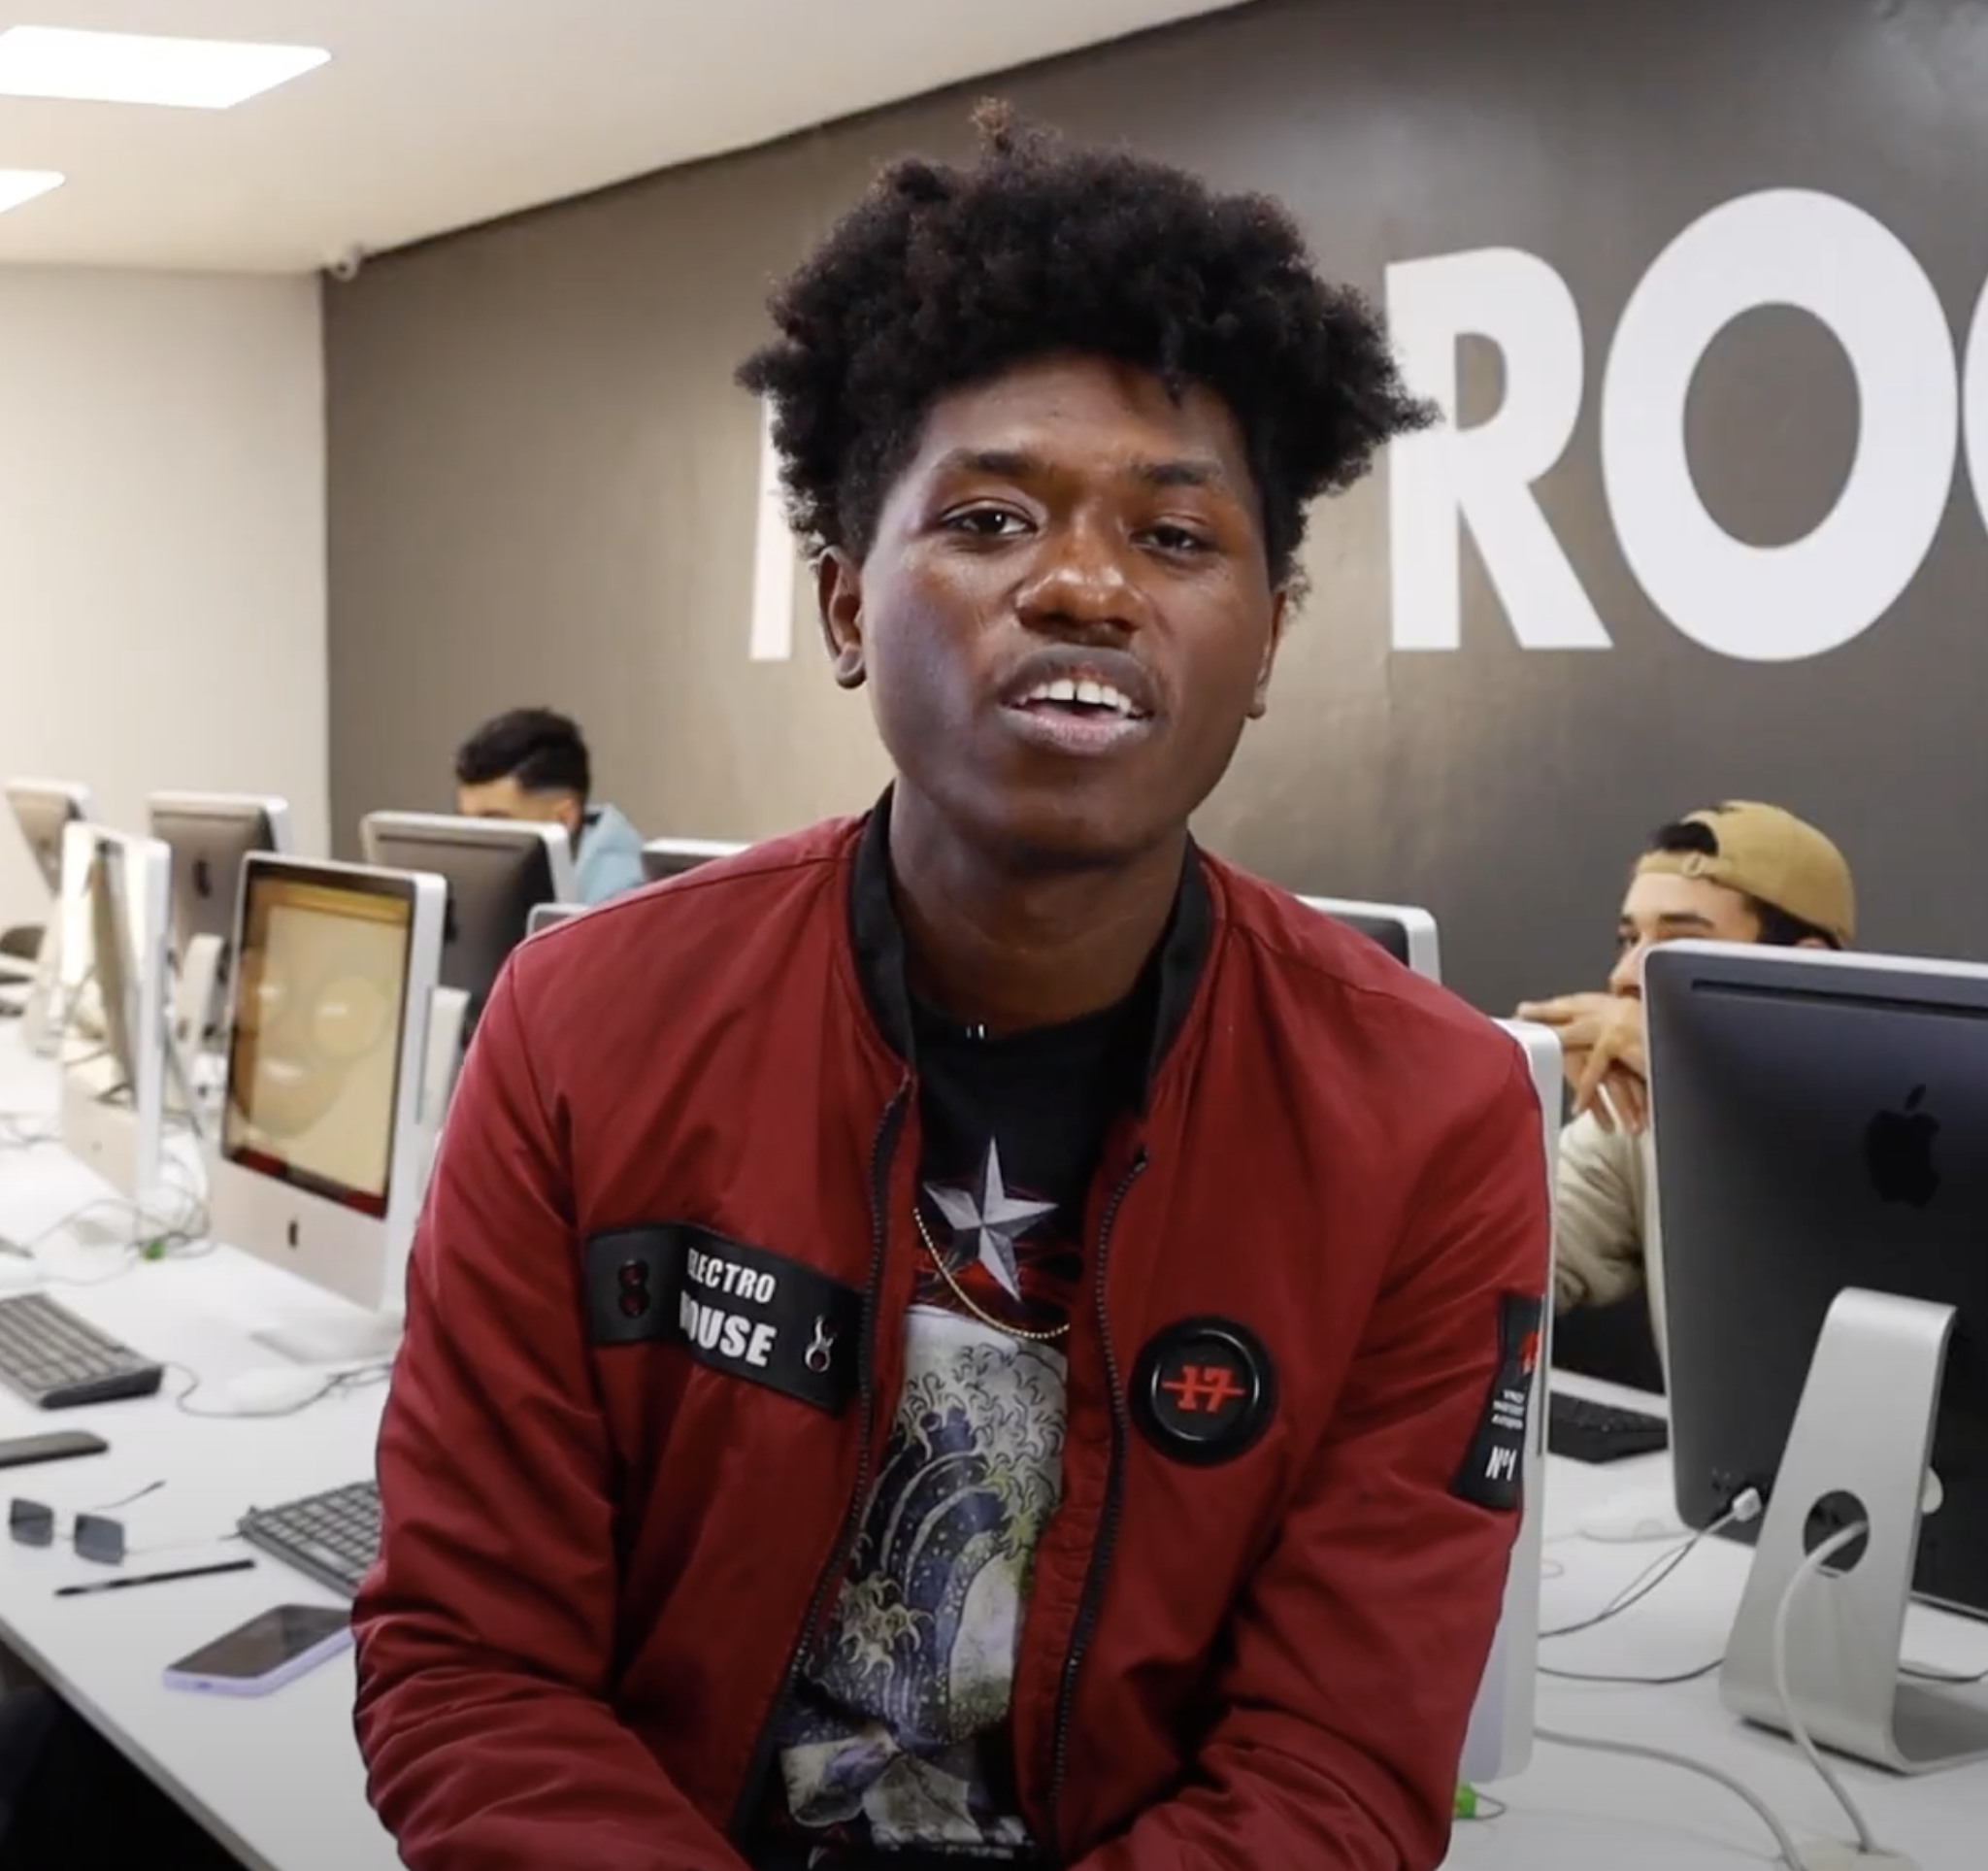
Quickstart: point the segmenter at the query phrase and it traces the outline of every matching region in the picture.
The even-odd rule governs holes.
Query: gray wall
[[[1203,820],[1210,844],[1294,887],[1428,903],[1442,920],[1452,983],[1489,1008],[1600,978],[1624,868],[1645,829],[1679,810],[1733,794],[1781,800],[1834,831],[1859,873],[1869,945],[1970,953],[1988,947],[1988,758],[1981,752],[1988,545],[1964,463],[1938,541],[1888,617],[1833,653],[1771,664],[1712,653],[1672,627],[1630,573],[1602,487],[1596,422],[1603,356],[1630,290],[1680,228],[1725,200],[1773,185],[1823,190],[1871,212],[1914,252],[1962,339],[1988,263],[1978,200],[1988,166],[1988,27],[1971,0],[1690,0],[1598,8],[1589,0],[1326,0],[1262,5],[1013,77],[998,88],[1072,135],[1119,139],[1291,202],[1328,268],[1379,293],[1388,263],[1483,247],[1518,247],[1550,262],[1574,292],[1589,350],[1584,402],[1571,448],[1537,491],[1614,646],[1591,652],[1524,650],[1467,542],[1461,648],[1445,654],[1392,651],[1385,477],[1318,514],[1309,562],[1316,590],[1282,664],[1272,709]],[[652,832],[754,837],[865,803],[886,775],[862,701],[837,692],[804,631],[788,663],[746,657],[758,417],[728,373],[761,331],[760,297],[889,152],[964,150],[963,96],[935,99],[373,261],[352,284],[326,284],[330,419],[332,799],[345,850],[363,810],[447,802],[448,752],[463,731],[499,707],[543,699],[577,713],[594,744],[603,788]],[[1830,511],[1858,435],[1859,392],[1840,347],[1805,314],[1761,311],[1714,341],[1694,383],[1686,427],[1700,494],[1732,533],[1763,545],[1798,538]],[[1497,408],[1498,353],[1464,346],[1464,419]]]

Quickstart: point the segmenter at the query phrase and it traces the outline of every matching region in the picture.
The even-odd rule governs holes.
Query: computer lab
[[[1988,302],[1973,179],[1988,165],[1988,17],[1971,0],[1477,8],[1462,0],[1017,0],[1002,10],[532,0],[498,10],[361,0],[48,0],[0,36],[0,1871],[1978,1871],[1988,1829],[1988,764],[1973,754],[1988,680]]]

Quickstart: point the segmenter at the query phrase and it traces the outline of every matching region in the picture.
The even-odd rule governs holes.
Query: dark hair
[[[739,368],[738,382],[772,400],[791,520],[807,547],[867,552],[888,487],[915,450],[925,415],[939,396],[1056,351],[1104,355],[1154,372],[1176,398],[1195,383],[1222,397],[1237,420],[1259,496],[1271,580],[1280,585],[1291,576],[1310,498],[1356,483],[1386,440],[1434,421],[1435,408],[1408,395],[1375,315],[1359,293],[1322,281],[1289,212],[1262,194],[1217,194],[1191,174],[1118,150],[1064,149],[1040,132],[1018,130],[1006,105],[984,103],[975,117],[983,141],[979,161],[965,169],[911,156],[886,166],[867,194],[769,301],[779,335]]]
[[[1841,946],[1834,934],[1794,916],[1747,892],[1739,892],[1759,923],[1762,945],[1795,947],[1806,943],[1819,943],[1836,950]],[[1720,849],[1713,829],[1701,821],[1682,820],[1670,822],[1652,833],[1647,845],[1648,851],[1669,853],[1696,853],[1716,857]]]
[[[455,757],[456,782],[467,786],[486,785],[510,777],[525,792],[572,792],[584,801],[591,793],[589,752],[574,720],[544,707],[512,710],[482,724],[459,749]]]

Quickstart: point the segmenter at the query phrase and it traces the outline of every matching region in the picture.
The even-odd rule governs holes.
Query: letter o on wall
[[[1963,418],[1967,458],[1975,506],[1984,525],[1988,527],[1988,284],[1984,284],[1975,306],[1968,336],[1963,389]]]
[[[1750,661],[1784,662],[1824,654],[1853,640],[1886,612],[1917,574],[1941,521],[1952,487],[1959,404],[1953,343],[1938,297],[1910,251],[1872,216],[1834,197],[1806,190],[1770,190],[1724,203],[1690,225],[1657,257],[1630,299],[1612,343],[1603,387],[1600,453],[1613,522],[1629,564],[1649,597],[1680,632],[1710,651]],[[1768,305],[1793,306],[1821,320],[1845,350],[1861,401],[1857,451],[1832,513],[1804,539],[1764,548],[1735,539],[1704,509],[1690,472],[1684,426],[1686,398],[1699,362],[1718,331],[1744,312]]]

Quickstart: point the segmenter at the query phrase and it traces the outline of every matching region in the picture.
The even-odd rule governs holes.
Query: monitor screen
[[[222,1148],[229,1161],[277,1177],[371,1216],[386,1215],[393,1159],[414,905],[411,891],[398,880],[329,881],[274,867],[250,871],[236,971]]]

